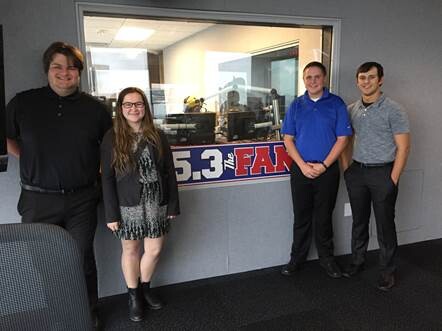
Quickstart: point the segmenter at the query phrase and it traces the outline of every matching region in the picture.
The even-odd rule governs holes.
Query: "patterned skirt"
[[[120,226],[118,230],[114,232],[117,238],[124,240],[141,240],[145,238],[158,238],[168,233],[170,225],[169,221],[167,218],[167,205],[160,206],[160,185],[158,181],[145,183],[143,185],[140,204],[135,206],[120,206],[121,218]]]

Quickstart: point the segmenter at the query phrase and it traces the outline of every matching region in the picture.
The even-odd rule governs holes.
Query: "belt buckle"
[[[69,188],[71,189],[61,189],[60,192],[63,196],[64,195],[70,194],[74,193],[80,189]]]
[[[360,168],[370,168],[374,166],[368,163],[365,163],[357,161],[355,161],[356,165]]]

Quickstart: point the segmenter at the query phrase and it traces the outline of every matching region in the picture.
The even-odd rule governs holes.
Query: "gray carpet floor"
[[[398,265],[397,286],[387,293],[379,291],[376,287],[376,281],[378,277],[377,262],[378,250],[369,252],[365,271],[360,276],[350,279],[330,279],[316,261],[310,261],[295,276],[288,278],[279,274],[280,267],[271,268],[244,273],[167,286],[155,289],[168,304],[160,311],[146,311],[146,317],[144,321],[136,323],[129,321],[127,315],[127,295],[114,296],[101,299],[99,304],[100,314],[106,330],[309,330],[371,330],[442,330],[442,239],[400,246],[398,252]],[[341,256],[336,259],[342,266],[348,262],[349,256]]]

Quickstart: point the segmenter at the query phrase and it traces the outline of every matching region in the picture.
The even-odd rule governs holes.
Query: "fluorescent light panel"
[[[124,41],[142,41],[148,39],[154,32],[155,34],[155,30],[149,29],[140,28],[132,27],[121,27],[115,37],[115,40]]]

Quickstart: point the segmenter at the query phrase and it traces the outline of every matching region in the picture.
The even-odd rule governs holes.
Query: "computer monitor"
[[[262,110],[264,105],[263,106],[262,98],[258,96],[247,96],[247,107],[252,111],[257,111]]]
[[[240,111],[236,112],[232,111],[227,113],[227,141],[242,140],[251,139],[255,138],[255,130],[256,116],[255,112],[251,111]]]
[[[165,92],[163,89],[156,87],[152,87],[150,91],[152,108],[151,110],[154,118],[159,119],[164,119],[166,116],[166,103]]]
[[[255,138],[262,140],[264,140],[268,138],[271,134],[273,125],[273,121],[272,114],[268,111],[262,109],[260,110],[255,111],[256,116],[255,133]]]
[[[206,112],[204,113],[188,113],[170,114],[166,116],[164,122],[161,126],[168,138],[171,145],[201,145],[214,144],[215,138],[216,112]]]
[[[5,103],[5,95],[4,72],[3,49],[3,40],[2,25],[0,25],[0,171],[6,171],[7,167],[8,160],[6,140],[6,124]]]
[[[270,111],[264,109],[263,97],[257,96],[247,96],[247,104],[248,110],[255,112],[256,117],[255,132],[255,138],[260,139],[267,139],[271,131],[272,124],[272,115]]]

